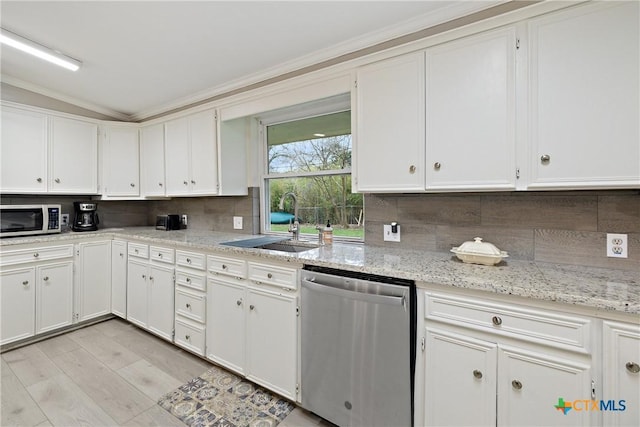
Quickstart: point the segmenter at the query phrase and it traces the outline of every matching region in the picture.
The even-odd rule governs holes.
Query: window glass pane
[[[287,232],[289,221],[294,219],[294,209],[292,197],[285,197],[283,209],[278,208],[283,195],[288,192],[294,193],[297,199],[298,219],[301,225],[301,234],[310,234],[317,235],[316,225],[326,225],[328,220],[334,229],[334,235],[338,237],[347,237],[363,239],[364,233],[364,226],[363,195],[351,193],[351,175],[339,175],[287,178],[273,178],[268,180],[269,208],[270,217],[267,226],[270,231],[278,231]]]

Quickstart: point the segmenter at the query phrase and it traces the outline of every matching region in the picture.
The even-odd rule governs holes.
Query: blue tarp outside
[[[294,215],[289,213],[283,212],[271,212],[270,215],[270,223],[273,224],[288,224],[294,220]]]

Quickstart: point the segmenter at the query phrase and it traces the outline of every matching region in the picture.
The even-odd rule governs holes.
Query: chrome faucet
[[[293,224],[290,223],[288,231],[293,234],[292,239],[295,240],[299,240],[299,231],[298,210],[297,199],[296,195],[292,192],[288,192],[283,194],[280,200],[279,204],[279,208],[281,211],[284,210],[284,201],[287,196],[289,196],[293,199],[294,211],[294,215]]]

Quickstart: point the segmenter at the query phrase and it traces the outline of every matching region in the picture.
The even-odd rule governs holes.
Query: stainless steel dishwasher
[[[415,356],[416,346],[416,284],[412,281],[305,265],[301,275],[301,403],[304,408],[341,427],[399,426],[413,426]]]

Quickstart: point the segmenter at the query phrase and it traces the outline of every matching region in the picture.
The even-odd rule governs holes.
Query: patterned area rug
[[[220,368],[213,367],[198,377],[191,380],[174,391],[168,393],[158,400],[159,405],[186,424],[193,427],[207,426],[218,427],[276,427],[295,407],[292,403],[256,385]]]

